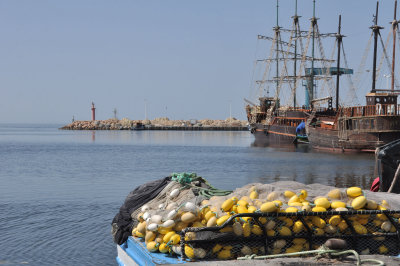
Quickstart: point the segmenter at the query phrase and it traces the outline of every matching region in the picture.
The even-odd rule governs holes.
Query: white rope
[[[302,55],[300,67],[297,78],[296,79],[296,83],[295,87],[297,88],[301,78],[301,74],[303,71],[305,67],[306,57],[309,46],[310,43],[313,26],[312,22],[308,31],[306,46],[303,50],[303,46],[301,41],[302,53],[303,51]],[[292,92],[292,97],[294,97],[294,92]],[[294,98],[290,99],[293,100],[293,99]]]
[[[292,44],[294,31],[291,31],[291,33],[289,39],[287,48],[286,52],[284,52],[282,44],[281,43],[281,48],[282,54],[284,59],[280,77],[279,89],[281,89],[283,82],[284,77],[285,77],[289,76],[287,64],[288,59],[291,45]],[[289,88],[293,91],[290,81],[289,84]],[[285,102],[285,100],[282,96],[282,102]],[[279,90],[277,95],[279,96],[280,91]],[[294,28],[294,23],[293,21],[293,27],[291,28]],[[285,96],[284,94],[283,96]]]
[[[356,92],[356,88],[351,77],[351,75],[347,75],[346,74],[350,89],[348,91],[348,97],[345,97],[350,100],[350,105],[354,100],[358,101],[358,98]],[[345,62],[345,68],[349,69],[347,58],[344,47],[343,43],[342,41],[342,46],[341,48],[343,52],[344,64]],[[342,105],[346,105],[344,100],[342,104]]]
[[[377,82],[379,75],[380,77],[380,72],[382,67],[385,56],[385,55],[383,52],[382,55],[379,61],[379,66],[377,70],[376,71],[376,78],[375,83]],[[382,42],[382,46],[384,51],[385,51],[389,42],[389,40],[391,35],[390,32],[386,41],[386,43],[387,44],[383,45],[383,40]]]
[[[259,39],[257,39],[256,46],[256,48],[254,57],[254,61],[252,74],[250,84],[250,89],[249,87],[251,98],[254,98],[251,96],[253,96],[257,93],[253,93],[256,91],[256,85],[254,80],[257,64],[257,54],[259,43]]]
[[[323,76],[323,82],[321,90],[321,92],[324,91],[324,87],[329,83],[328,89],[329,89],[328,95],[333,95],[334,93],[334,85],[332,79],[327,78],[330,74],[330,64],[324,59],[326,58],[324,50],[321,39],[319,33],[319,27],[317,23],[316,25],[318,39],[317,37],[317,42],[321,56],[322,61],[322,65],[325,71],[324,75]],[[332,59],[333,57],[333,53],[331,57]]]
[[[268,89],[263,91],[268,91],[269,93],[269,86],[268,82],[265,82],[267,77],[269,76],[270,70],[271,60],[267,60],[265,70],[262,77],[261,82],[259,85],[259,90],[260,96],[264,94],[262,94],[263,87],[265,87]],[[274,47],[277,40],[277,34],[275,34],[270,49],[270,51],[268,59],[271,59],[274,53]]]
[[[365,81],[365,79],[361,79],[362,76],[365,75],[365,70],[364,72],[367,57],[371,47],[373,34],[372,32],[371,34],[367,44],[363,54],[362,59],[359,66],[357,71],[355,75],[354,81],[354,85],[353,87],[354,91],[353,92],[349,91],[350,94],[356,95],[359,93],[357,93],[360,87],[361,88],[360,80],[361,81]]]

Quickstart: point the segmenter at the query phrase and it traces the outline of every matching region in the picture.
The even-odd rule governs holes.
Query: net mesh
[[[217,260],[234,259],[248,255],[268,255],[298,252],[319,249],[328,239],[337,238],[347,241],[347,249],[353,249],[362,254],[399,255],[399,221],[400,211],[400,195],[392,194],[389,201],[387,193],[363,191],[359,190],[359,195],[350,195],[348,190],[317,184],[306,185],[291,181],[282,181],[270,184],[249,184],[236,190],[228,196],[214,196],[207,200],[198,194],[194,186],[183,186],[176,182],[170,182],[157,197],[132,214],[137,226],[132,231],[133,236],[144,238],[149,251],[168,253],[192,260]],[[274,210],[264,211],[266,203],[273,203]],[[322,210],[319,201],[329,201],[329,206]],[[292,203],[293,196],[303,197],[301,201]],[[179,195],[172,196],[175,189],[179,189]],[[361,207],[356,207],[359,200],[364,200]],[[240,210],[242,203],[246,203],[245,211]],[[189,208],[188,202],[193,204]]]
[[[364,255],[371,254],[399,255],[399,223],[400,211],[345,211],[343,212],[333,212],[285,213],[266,214],[255,213],[250,217],[245,214],[234,216],[221,227],[187,228],[182,232],[182,249],[188,246],[196,250],[205,250],[197,253],[206,254],[202,257],[193,257],[189,254],[184,253],[185,258],[210,260],[219,259],[234,259],[248,255],[269,255],[298,252],[319,249],[328,239],[337,238],[346,240],[348,249],[352,249]],[[244,227],[248,227],[249,232],[246,236]]]

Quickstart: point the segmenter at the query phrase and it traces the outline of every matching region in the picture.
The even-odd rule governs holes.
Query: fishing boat
[[[389,143],[377,149],[375,155],[375,171],[378,177],[371,188],[372,192],[375,185],[378,188],[374,191],[379,191],[395,193],[400,194],[400,139]]]
[[[398,31],[396,15],[397,0],[395,6],[394,19],[392,23],[393,45],[393,59],[391,65],[391,72],[392,84],[391,89],[376,89],[377,71],[377,45],[382,27],[378,26],[378,12],[379,2],[377,2],[376,9],[376,13],[374,17],[374,25],[371,27],[372,31],[371,38],[374,37],[373,67],[372,76],[372,88],[370,92],[366,94],[366,104],[359,106],[339,106],[339,82],[340,74],[337,74],[336,81],[336,110],[329,112],[319,108],[315,105],[306,125],[306,130],[309,142],[313,148],[337,151],[370,152],[374,152],[378,147],[400,138],[400,107],[397,102],[398,95],[400,90],[394,88],[395,80],[395,75],[394,71],[395,63],[395,50],[396,32]],[[339,23],[338,40],[338,51],[337,68],[340,69],[341,36]],[[387,63],[390,64],[388,58],[386,58]],[[383,55],[387,54],[385,49]]]
[[[312,111],[312,106],[316,97],[315,80],[330,80],[332,75],[338,72],[342,74],[348,74],[346,69],[335,69],[327,66],[335,60],[326,59],[320,38],[336,36],[336,33],[319,33],[318,20],[315,16],[315,0],[309,31],[301,31],[297,11],[297,1],[291,29],[285,29],[279,26],[278,19],[278,10],[279,6],[277,0],[277,21],[274,29],[274,38],[258,35],[258,40],[268,40],[272,41],[268,58],[256,60],[256,65],[261,64],[263,69],[261,79],[254,82],[256,88],[258,92],[258,104],[246,99],[246,112],[251,132],[255,137],[255,143],[261,144],[271,142],[276,143],[308,143],[307,136],[300,126],[305,124]],[[305,104],[300,106],[296,98],[301,80],[305,89]],[[276,72],[272,78],[268,77],[274,61]],[[274,95],[270,95],[270,84],[276,85]],[[289,34],[288,41],[283,41],[282,33]],[[318,48],[320,57],[315,56]],[[317,63],[323,66],[317,67]],[[309,50],[311,45],[311,56]],[[307,63],[311,67],[306,67]]]

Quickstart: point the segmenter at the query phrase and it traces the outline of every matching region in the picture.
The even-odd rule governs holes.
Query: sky
[[[249,98],[258,34],[273,36],[272,28],[276,22],[276,0],[196,0],[118,0],[114,1],[92,0],[47,1],[43,0],[0,0],[0,123],[69,123],[74,115],[76,120],[91,120],[91,102],[96,103],[96,119],[112,119],[114,107],[119,118],[140,119],[162,117],[173,119],[225,119],[231,115],[239,119],[245,119],[244,103],[243,98]],[[371,32],[372,16],[375,11],[376,0],[316,0],[316,14],[321,32],[337,32],[338,14],[342,14],[342,33],[348,37],[343,40],[349,65],[356,69],[359,65]],[[385,0],[380,2],[379,24],[385,27],[381,34],[385,40],[393,16],[394,1]],[[295,0],[280,0],[279,21],[283,27],[290,27],[294,9]],[[298,7],[302,28],[307,30],[312,12],[312,0],[298,0]],[[386,87],[385,80],[379,84]]]

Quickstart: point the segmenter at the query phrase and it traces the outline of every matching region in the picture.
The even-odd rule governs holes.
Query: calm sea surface
[[[282,149],[266,147],[256,147],[252,144],[253,136],[248,132],[132,131],[61,131],[57,129],[60,125],[12,125],[0,124],[0,265],[115,265],[116,247],[113,243],[110,233],[110,223],[129,192],[137,186],[146,182],[166,176],[173,172],[195,172],[206,179],[215,186],[222,189],[233,189],[252,182],[268,183],[280,180],[293,180],[305,183],[320,183],[341,187],[355,185],[368,188],[373,174],[374,158],[371,154],[356,155],[320,153],[309,151],[303,147]]]

